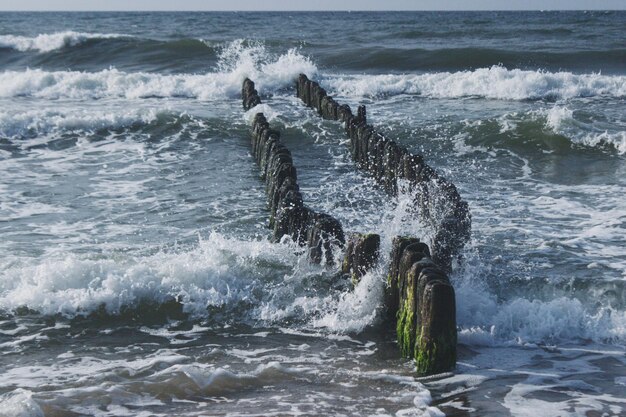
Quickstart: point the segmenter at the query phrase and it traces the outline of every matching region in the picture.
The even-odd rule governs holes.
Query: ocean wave
[[[206,395],[218,396],[230,392],[259,387],[295,378],[304,373],[301,369],[287,367],[276,361],[273,361],[259,365],[249,373],[238,373],[228,369],[197,365],[175,365],[155,376],[167,376],[168,385],[175,381],[178,386]]]
[[[393,46],[368,45],[360,48],[352,45],[345,49],[340,49],[330,56],[324,56],[323,61],[325,65],[358,71],[381,72],[386,70],[399,71],[453,71],[471,69],[486,68],[496,65],[514,68],[558,70],[565,68],[590,71],[611,70],[623,71],[623,63],[626,56],[626,50],[622,48],[600,49],[592,49],[580,51],[548,51],[543,48],[531,48],[519,50],[485,46],[443,47],[439,41],[433,48],[413,48],[410,42],[407,46],[399,47],[395,42]],[[436,33],[426,31],[430,40],[437,38],[445,38],[451,35],[454,38],[463,37],[463,33]],[[403,37],[403,34],[398,34],[393,40]]]
[[[213,232],[195,247],[185,251],[162,251],[153,255],[94,259],[71,254],[56,254],[33,264],[28,260],[14,259],[3,264],[0,274],[0,312],[9,314],[24,308],[45,315],[60,315],[70,318],[89,316],[93,313],[110,315],[149,314],[161,306],[167,309],[174,302],[181,304],[184,312],[194,318],[212,318],[212,314],[237,323],[278,323],[285,319],[292,321],[307,321],[324,309],[332,309],[335,290],[322,288],[328,280],[324,268],[309,263],[307,254],[294,243],[274,244],[262,239],[243,240],[229,237]],[[319,295],[312,287],[320,286]],[[305,299],[310,300],[306,306],[301,301]]]
[[[115,129],[133,126],[139,124],[147,124],[152,122],[162,115],[170,114],[169,110],[165,109],[159,110],[152,108],[143,109],[141,108],[129,109],[121,111],[110,111],[83,108],[79,109],[45,109],[23,111],[5,110],[0,110],[0,137],[16,139],[36,137],[56,132],[69,131],[92,131],[100,129]]]
[[[43,411],[37,402],[32,398],[33,392],[20,388],[1,396],[0,397],[0,415],[8,417],[43,417],[44,415]]]
[[[531,152],[540,149],[545,152],[569,152],[582,147],[593,148],[621,155],[626,154],[626,123],[620,116],[609,116],[605,114],[600,120],[590,119],[587,114],[590,106],[584,103],[572,103],[572,105],[557,102],[551,107],[540,106],[540,108],[526,111],[515,111],[482,120],[462,120],[459,128],[461,140],[455,143],[457,152],[464,153],[476,151],[489,152],[491,146],[521,150],[520,146]]]
[[[315,74],[317,69],[310,59],[300,54],[297,49],[291,49],[280,55],[274,55],[268,52],[263,43],[251,43],[240,39],[223,48],[219,56],[217,71],[203,74],[189,74],[169,75],[141,72],[128,73],[114,69],[109,69],[97,72],[61,71],[47,71],[39,69],[28,69],[24,71],[7,71],[0,73],[0,97],[33,97],[47,99],[59,99],[63,98],[80,99],[122,98],[133,99],[156,97],[184,97],[205,100],[229,98],[239,98],[242,80],[247,77],[253,78],[263,95],[289,86],[300,73]]]
[[[34,37],[30,37],[14,35],[0,35],[0,48],[8,48],[24,52],[31,51],[44,52],[48,52],[80,44],[92,39],[102,39],[125,38],[132,37],[130,35],[111,33],[110,34],[77,32],[73,31],[67,31],[48,34],[41,34]]]
[[[595,313],[576,299],[564,297],[546,301],[536,299],[518,298],[499,304],[488,291],[478,291],[474,288],[462,286],[457,289],[457,300],[459,332],[459,341],[470,345],[485,346],[513,344],[550,344],[584,339],[604,343],[623,343],[626,338],[626,312],[604,307]]]
[[[411,94],[416,94],[433,98],[449,98],[478,97],[503,100],[550,100],[600,96],[617,97],[626,97],[626,76],[609,76],[598,74],[576,74],[569,72],[552,72],[515,69],[510,70],[500,65],[469,71],[397,75],[396,74],[329,77],[323,82],[335,93],[354,97]]]
[[[626,131],[616,132],[602,131],[604,132],[591,133],[587,133],[575,139],[576,141],[585,145],[592,147],[604,146],[608,145],[613,147],[621,155],[626,154]]]
[[[596,147],[611,146],[621,155],[626,154],[626,130],[611,130],[593,125],[593,123],[587,123],[577,120],[573,111],[566,106],[555,105],[545,113],[546,123],[546,127],[555,133],[563,135],[569,138],[575,143],[591,147]]]

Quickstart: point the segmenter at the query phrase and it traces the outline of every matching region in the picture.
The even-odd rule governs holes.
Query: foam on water
[[[46,386],[46,390],[35,395],[25,388],[19,388],[1,397],[4,401],[0,406],[5,416],[38,416],[53,410],[59,413],[77,412],[90,415],[126,415],[133,406],[154,407],[149,415],[157,415],[165,407],[175,407],[180,403],[190,403],[199,396],[208,399],[231,398],[238,402],[238,410],[244,415],[255,414],[255,404],[265,404],[263,415],[301,414],[296,411],[301,407],[322,415],[329,414],[329,410],[346,407],[358,414],[357,407],[369,410],[368,404],[361,401],[364,394],[379,403],[378,411],[388,415],[390,409],[399,409],[397,415],[416,416],[443,416],[438,409],[431,406],[432,398],[428,390],[404,369],[380,369],[370,366],[370,355],[376,351],[376,343],[370,342],[363,349],[348,342],[328,341],[322,342],[354,357],[350,358],[333,357],[324,352],[315,351],[308,345],[279,345],[271,349],[253,349],[247,342],[232,338],[231,343],[239,347],[227,350],[219,344],[207,352],[206,346],[187,346],[177,349],[155,349],[144,344],[139,352],[133,349],[140,346],[132,345],[111,357],[102,357],[98,353],[77,355],[72,352],[62,354],[50,360],[13,367],[0,377],[2,383],[10,387],[20,386],[29,387]],[[284,387],[289,387],[289,403],[267,402],[266,393],[274,399],[283,392]],[[184,415],[206,415],[206,410],[190,410]],[[222,414],[214,408],[220,404],[217,400],[211,409],[213,413]],[[280,409],[286,405],[291,405],[291,412]],[[307,385],[316,380],[316,387],[312,389]]]
[[[24,52],[28,51],[47,52],[81,44],[91,39],[109,39],[126,37],[130,37],[130,35],[111,33],[106,34],[100,33],[89,33],[69,31],[46,34],[40,34],[34,37],[21,36],[15,35],[0,35],[0,48],[9,48]]]
[[[354,289],[343,294],[335,303],[335,307],[326,313],[320,318],[314,321],[314,326],[327,328],[332,331],[349,332],[360,332],[373,323],[382,306],[381,303],[383,297],[384,283],[378,271],[371,271],[364,275]]]
[[[579,300],[563,297],[548,301],[530,298],[515,298],[510,301],[498,302],[495,296],[484,289],[477,289],[475,285],[455,285],[457,297],[457,317],[459,328],[459,341],[468,345],[483,346],[518,344],[546,344],[582,340],[593,340],[598,342],[623,343],[626,339],[626,312],[607,307],[595,311],[592,307],[583,305]]]
[[[228,306],[235,309],[240,302],[251,301],[255,297],[254,288],[263,285],[258,278],[257,263],[264,260],[281,263],[290,260],[289,264],[298,264],[297,256],[288,245],[272,245],[260,240],[245,241],[229,239],[219,234],[213,233],[193,250],[179,253],[161,253],[143,258],[115,259],[87,259],[71,254],[54,256],[34,265],[27,260],[23,262],[15,260],[3,266],[0,276],[0,309],[10,311],[22,306],[47,314],[62,314],[70,317],[92,312],[104,305],[108,313],[115,314],[125,307],[132,306],[141,301],[162,302],[175,298],[184,303],[186,311],[192,314],[206,315],[206,308]]]
[[[32,392],[22,389],[18,389],[14,391],[0,396],[0,415],[7,417],[44,417],[44,413],[35,400],[32,399]]]
[[[56,133],[65,133],[71,131],[91,131],[104,128],[113,129],[131,126],[137,124],[147,124],[154,121],[160,115],[169,113],[169,109],[141,108],[124,109],[116,111],[97,110],[92,108],[76,108],[63,109],[57,107],[53,108],[26,110],[22,111],[12,109],[0,110],[0,136],[13,139],[38,137]]]
[[[498,407],[488,407],[489,415],[502,415],[503,411],[499,406],[504,407],[513,416],[528,417],[540,415],[579,416],[594,412],[605,412],[605,415],[622,415],[626,401],[619,387],[611,384],[611,377],[620,374],[619,368],[624,366],[624,348],[610,350],[600,344],[583,349],[578,345],[568,346],[544,346],[542,350],[534,346],[523,346],[504,348],[483,347],[468,361],[462,360],[458,362],[459,374],[435,381],[430,386],[439,389],[445,388],[447,392],[444,396],[455,396],[460,399],[477,389],[490,391],[489,401],[498,404]],[[450,406],[455,409],[464,409],[463,401],[455,403],[440,404],[440,406]],[[502,378],[507,378],[506,388],[502,389]]]
[[[511,220],[494,224],[486,221],[487,212],[478,202],[473,206],[474,230],[484,240],[486,235],[508,235],[519,229],[511,238],[516,243],[506,245],[490,263],[482,259],[475,240],[465,251],[463,264],[452,276],[457,298],[457,316],[460,329],[459,340],[470,345],[490,345],[527,343],[544,344],[586,340],[620,344],[626,342],[626,310],[620,295],[626,267],[621,249],[623,242],[621,222],[625,208],[623,202],[612,197],[621,193],[619,186],[577,185],[551,185],[527,183],[527,193],[503,193],[500,181],[494,185],[512,212],[503,217]],[[561,276],[552,262],[558,263],[565,250],[573,251],[571,262],[579,262],[578,270],[585,267],[589,270],[578,275],[579,284],[570,284],[571,275]],[[511,252],[532,250],[533,255],[523,254],[521,259],[510,260],[504,274],[498,265]],[[489,279],[497,281],[496,287],[514,286],[516,291],[504,290],[498,294],[489,287]],[[591,210],[585,202],[586,198],[593,198],[597,209]],[[566,234],[553,232],[555,227],[566,230]],[[524,210],[522,218],[516,219],[517,210]],[[539,219],[539,222],[530,222],[525,219]],[[535,285],[536,281],[542,281],[539,288]],[[559,194],[551,197],[550,192]]]
[[[599,74],[576,74],[569,72],[553,72],[510,69],[500,66],[493,66],[489,68],[455,72],[440,72],[420,74],[393,74],[377,75],[337,76],[329,77],[323,83],[340,94],[355,97],[406,94],[418,94],[433,98],[485,97],[490,99],[509,100],[565,99],[577,97],[592,97],[596,96],[621,97],[626,96],[626,76],[607,76]]]
[[[310,280],[320,280],[325,272],[323,268],[309,264],[306,254],[292,243],[272,244],[264,240],[242,240],[211,233],[206,240],[201,240],[197,247],[187,251],[161,252],[147,257],[107,257],[103,259],[92,259],[57,251],[36,264],[27,259],[21,260],[15,258],[2,264],[0,275],[0,311],[10,312],[22,306],[46,315],[60,314],[67,317],[87,315],[103,308],[110,314],[118,314],[141,303],[160,304],[175,299],[182,303],[184,311],[197,318],[207,317],[207,308],[225,313],[229,321],[270,324],[287,320],[305,320],[313,328],[322,328],[332,332],[345,332],[360,331],[375,321],[381,303],[383,283],[380,274],[367,274],[354,292],[328,289],[311,291]],[[357,299],[360,307],[356,308],[354,303]]]
[[[280,55],[273,55],[260,43],[249,43],[243,40],[236,40],[222,48],[216,72],[208,72],[204,74],[190,74],[168,75],[140,72],[127,73],[113,68],[97,72],[61,71],[47,71],[39,69],[28,69],[24,71],[5,71],[0,74],[0,97],[35,97],[41,99],[58,99],[62,98],[81,99],[121,98],[132,99],[155,97],[178,97],[195,98],[201,100],[222,100],[226,97],[239,98],[241,90],[241,84],[245,77],[254,79],[261,94],[267,94],[282,88],[289,87],[300,73],[314,75],[317,70],[312,61],[299,53],[297,49],[291,49]]]
[[[556,133],[569,137],[573,142],[592,147],[607,145],[614,147],[617,152],[621,155],[626,154],[626,130],[623,130],[626,127],[622,126],[622,130],[609,129],[595,126],[591,123],[586,123],[576,119],[574,111],[566,106],[556,105],[545,113],[547,127]]]

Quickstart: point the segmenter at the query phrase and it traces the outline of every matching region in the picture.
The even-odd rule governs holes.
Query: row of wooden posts
[[[453,185],[442,178],[424,162],[421,156],[412,154],[377,132],[366,122],[365,106],[360,106],[356,117],[346,105],[340,106],[317,84],[301,74],[296,87],[298,96],[309,106],[315,108],[322,117],[343,122],[350,139],[350,151],[357,166],[370,174],[390,195],[398,192],[399,180],[405,179],[416,198],[416,212],[439,221],[433,244],[435,254],[431,255],[429,246],[415,238],[398,236],[393,241],[384,305],[395,321],[398,342],[402,356],[415,358],[418,375],[430,375],[452,370],[456,362],[456,315],[454,290],[446,274],[451,262],[469,236],[469,210]],[[280,132],[271,128],[262,112],[254,115],[252,127],[251,153],[260,168],[261,178],[265,180],[273,239],[278,242],[286,235],[309,250],[311,262],[332,264],[343,252],[342,272],[350,275],[355,285],[378,261],[381,237],[376,234],[352,233],[347,240],[340,222],[329,214],[317,212],[305,205],[297,181],[297,174],[290,151],[280,142]],[[249,110],[260,104],[261,99],[253,81],[245,79],[242,89],[243,109]],[[429,210],[444,210],[437,214],[433,213],[423,214]]]

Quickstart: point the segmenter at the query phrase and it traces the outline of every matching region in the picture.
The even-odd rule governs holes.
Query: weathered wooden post
[[[371,269],[375,265],[378,260],[380,247],[380,236],[377,234],[365,234],[355,233],[350,236],[347,243],[346,250],[342,267],[342,273],[350,274],[354,286],[360,281],[361,277]]]
[[[393,242],[387,292],[388,307],[391,314],[395,314],[397,318],[396,325],[397,339],[402,355],[415,359],[418,375],[430,375],[453,370],[456,363],[456,349],[457,341],[455,295],[454,290],[444,271],[435,264],[430,257],[428,246],[414,238],[396,237]]]
[[[273,230],[273,241],[280,241],[286,234],[301,246],[308,246],[310,261],[319,263],[325,260],[329,264],[334,262],[333,246],[342,247],[346,240],[340,223],[330,215],[315,212],[304,205],[297,181],[297,172],[290,151],[280,142],[280,132],[272,129],[262,113],[257,113],[252,123],[251,153],[261,170],[261,178],[265,180],[270,214],[270,226]],[[250,79],[245,79],[242,88],[242,102],[244,109],[248,110],[261,103],[255,84]],[[298,86],[298,93],[301,98],[309,100],[312,96],[310,85],[304,80]],[[326,92],[318,86],[313,90],[319,103]]]

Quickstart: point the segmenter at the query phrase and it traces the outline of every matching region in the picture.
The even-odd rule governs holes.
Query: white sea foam
[[[227,237],[218,233],[212,233],[195,247],[186,251],[161,252],[151,256],[90,259],[57,251],[35,263],[28,259],[13,259],[0,265],[0,310],[10,311],[24,305],[43,314],[59,314],[69,317],[84,315],[104,307],[109,314],[116,314],[128,307],[132,308],[142,302],[162,303],[175,298],[184,304],[184,311],[196,317],[207,317],[207,308],[221,309],[229,314],[237,314],[239,320],[261,321],[270,324],[285,319],[315,317],[316,313],[337,311],[337,304],[345,304],[340,292],[326,291],[317,292],[310,289],[310,277],[318,279],[324,272],[324,268],[309,263],[307,255],[293,243],[273,244],[265,240],[243,240]],[[373,293],[364,307],[349,314],[351,321],[327,327],[334,331],[346,331],[363,328],[374,319],[379,298]],[[342,310],[349,310],[346,304]]]
[[[46,34],[40,34],[34,37],[30,37],[14,35],[0,35],[0,48],[11,48],[22,52],[29,51],[48,52],[66,47],[77,45],[91,39],[108,39],[124,37],[130,37],[130,35],[118,34],[113,33],[109,34],[95,33],[89,33],[69,31]]]
[[[531,376],[523,383],[515,384],[505,396],[502,402],[503,406],[509,409],[512,416],[527,417],[537,416],[540,409],[542,415],[574,417],[587,414],[587,410],[600,410],[610,403],[611,415],[623,415],[626,400],[620,396],[615,396],[599,392],[599,387],[588,384],[581,380],[565,381],[555,381],[551,379]],[[565,399],[560,401],[546,400],[535,394],[543,392],[565,392]]]
[[[44,413],[35,400],[32,399],[32,392],[22,389],[18,389],[14,391],[0,396],[0,415],[6,417],[43,417]]]
[[[65,131],[90,131],[103,128],[113,129],[130,126],[137,123],[146,124],[156,120],[159,114],[167,113],[168,109],[138,108],[125,109],[114,111],[99,110],[82,107],[83,108],[62,109],[56,108],[38,109],[21,111],[12,109],[0,110],[0,136],[7,138],[20,138],[45,135],[52,132]]]
[[[334,331],[353,331],[360,332],[372,323],[375,319],[377,314],[380,309],[383,296],[384,284],[378,271],[371,271],[364,275],[354,289],[342,295],[338,301],[336,301],[336,306],[332,311],[328,312],[319,319],[315,321],[314,325],[320,327],[324,327]]]
[[[329,414],[328,409],[334,409],[336,399],[340,399],[346,406],[353,408],[362,403],[363,387],[368,390],[368,396],[385,416],[389,411],[384,408],[406,407],[397,415],[418,416],[442,416],[441,412],[430,405],[432,401],[431,395],[421,383],[417,382],[408,370],[378,368],[379,362],[355,357],[348,362],[348,367],[341,365],[342,358],[325,351],[304,352],[296,346],[281,346],[253,351],[244,351],[250,347],[246,344],[235,350],[237,355],[225,357],[220,349],[216,349],[219,362],[199,360],[188,350],[160,349],[150,353],[136,351],[131,343],[127,349],[119,350],[111,356],[102,357],[83,352],[63,356],[51,361],[36,362],[13,367],[0,376],[0,382],[24,387],[0,398],[12,400],[4,409],[14,411],[8,407],[18,404],[20,413],[8,413],[9,416],[39,416],[29,390],[46,385],[47,390],[39,393],[40,402],[49,409],[93,415],[105,415],[101,411],[105,406],[110,415],[132,404],[154,405],[159,406],[166,402],[170,407],[178,401],[189,401],[199,395],[215,397],[243,393],[240,403],[261,401],[278,412],[263,415],[284,415],[287,411],[281,412],[277,395],[287,387],[289,391],[289,406],[297,407],[301,404],[310,409],[316,399],[315,412],[324,415]],[[277,359],[262,353],[268,351],[277,351],[287,355],[276,355]],[[314,379],[321,388],[311,391],[308,385]],[[257,393],[274,393],[270,402]],[[250,362],[246,358],[255,357],[259,354],[259,361]],[[371,385],[384,388],[384,397],[378,390]],[[341,395],[337,395],[336,386],[341,386]],[[207,359],[206,353],[200,349],[203,358]],[[359,353],[351,348],[345,352]],[[168,396],[173,399],[172,404],[167,401]]]
[[[454,277],[457,305],[457,320],[460,328],[459,341],[466,344],[480,346],[489,346],[505,344],[523,344],[527,343],[540,344],[571,340],[585,339],[600,342],[610,342],[623,343],[626,339],[626,312],[608,307],[597,309],[584,305],[579,299],[562,297],[546,301],[537,299],[516,297],[504,302],[499,302],[486,286],[467,276]]]
[[[13,266],[3,267],[0,273],[0,309],[11,310],[23,305],[46,314],[63,314],[69,316],[88,313],[104,305],[110,313],[115,313],[125,306],[132,306],[141,301],[161,302],[172,297],[178,297],[185,305],[186,311],[205,316],[207,306],[221,307],[228,306],[235,308],[239,302],[251,301],[255,296],[252,289],[261,285],[254,265],[261,260],[298,265],[298,259],[289,245],[272,245],[265,241],[241,241],[213,233],[194,250],[180,253],[161,253],[143,258],[115,259],[83,259],[74,255],[56,256],[44,260],[36,264],[13,262]]]
[[[596,147],[600,145],[610,145],[614,147],[620,155],[626,154],[626,131],[615,132],[603,131],[605,132],[593,133],[588,133],[581,136],[579,141],[584,144],[592,147]]]
[[[272,107],[268,104],[263,103],[255,106],[244,113],[244,119],[250,126],[253,122],[255,117],[257,113],[263,113],[266,118],[268,122],[272,122],[274,120],[279,116],[279,112]]]
[[[544,346],[542,350],[534,346],[521,346],[506,348],[498,347],[477,349],[471,359],[459,362],[458,366],[462,373],[431,383],[449,391],[443,397],[455,397],[478,389],[487,390],[490,386],[499,385],[502,377],[506,375],[514,376],[507,388],[489,397],[491,402],[508,408],[511,415],[518,416],[535,416],[539,415],[562,416],[581,416],[592,410],[610,409],[614,415],[621,415],[626,400],[619,390],[613,390],[605,383],[620,374],[619,370],[623,364],[624,348],[610,349],[600,345],[582,347],[577,345],[552,347]],[[462,410],[464,404],[447,404]],[[482,383],[488,386],[481,388]]]
[[[58,99],[62,98],[83,99],[121,98],[134,99],[153,97],[183,97],[204,100],[231,98],[239,98],[244,77],[248,77],[254,80],[261,94],[269,93],[289,86],[300,73],[315,74],[316,67],[311,60],[301,54],[295,49],[291,49],[284,54],[276,56],[269,53],[262,44],[248,46],[240,39],[223,48],[216,72],[210,72],[203,74],[187,74],[167,75],[140,72],[128,73],[113,68],[97,72],[61,71],[47,71],[39,69],[28,69],[24,71],[7,71],[0,73],[0,97],[34,97],[44,99]]]
[[[248,373],[237,373],[225,368],[215,368],[211,366],[203,366],[199,364],[191,365],[175,365],[156,375],[179,375],[189,379],[195,384],[196,389],[207,395],[217,395],[225,392],[269,384],[295,376],[304,373],[302,369],[289,368],[276,361],[270,361],[270,362],[258,365],[255,370]]]
[[[563,127],[563,125],[573,120],[573,111],[566,107],[555,105],[548,111],[546,116],[547,120],[546,123],[548,127],[556,131],[557,131]]]
[[[560,105],[556,105],[545,112],[540,112],[541,115],[545,115],[547,128],[559,134],[566,136],[576,143],[592,147],[597,147],[603,145],[608,145],[613,147],[620,154],[626,154],[626,130],[609,130],[580,121],[576,119],[574,111],[565,106]]]
[[[511,100],[546,99],[564,99],[576,97],[608,96],[613,97],[622,97],[626,95],[626,76],[609,76],[598,74],[576,74],[568,72],[551,72],[510,69],[499,66],[468,71],[395,75],[397,74],[330,77],[323,82],[340,94],[350,96],[372,96],[394,94],[418,94],[429,97],[437,98],[483,97],[492,99]]]

